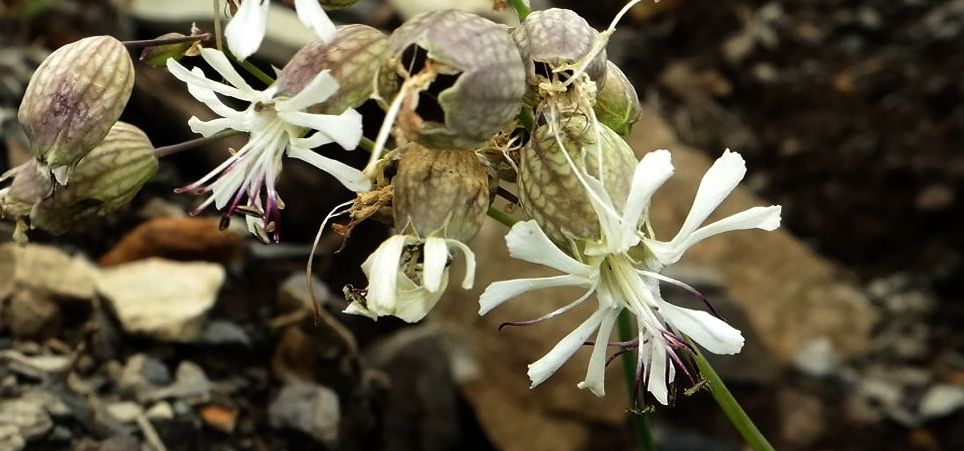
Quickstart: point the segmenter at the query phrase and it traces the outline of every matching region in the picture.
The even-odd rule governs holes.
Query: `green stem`
[[[518,16],[520,21],[524,21],[531,12],[531,10],[524,0],[509,0],[509,2],[516,12]]]
[[[244,60],[239,60],[232,55],[228,52],[225,52],[234,62],[251,74],[267,85],[272,85],[275,81],[273,78],[249,62]]]
[[[489,217],[493,218],[504,225],[508,227],[512,227],[517,221],[506,213],[494,207],[490,207],[487,213]]]
[[[695,360],[700,371],[706,380],[713,397],[733,425],[739,432],[750,447],[756,451],[774,451],[773,447],[762,434],[724,384],[722,380],[698,349],[695,353]]]
[[[157,158],[163,158],[178,153],[198,147],[205,144],[242,133],[242,132],[234,130],[226,130],[207,137],[198,138],[177,144],[159,147],[155,148],[154,153]]]
[[[161,38],[145,40],[123,41],[121,42],[129,49],[134,49],[180,43],[200,41],[205,41],[211,38],[211,33],[204,33],[199,35],[185,36],[166,38]]]
[[[656,447],[645,416],[641,413],[632,412],[630,420],[641,451],[655,451]],[[636,375],[636,352],[626,352],[621,356],[625,381],[627,388],[630,400],[634,398]],[[635,338],[634,328],[630,314],[627,310],[623,310],[618,317],[618,333],[621,341],[629,341]]]
[[[371,153],[374,149],[374,141],[365,137],[362,137],[360,143],[359,141],[358,147],[364,150],[369,153]]]
[[[215,36],[216,47],[219,51],[223,51],[222,37],[223,35],[221,25],[221,15],[220,0],[213,0],[213,20],[214,24]]]

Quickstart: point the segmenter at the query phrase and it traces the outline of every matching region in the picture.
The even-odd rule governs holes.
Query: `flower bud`
[[[471,149],[487,141],[518,114],[525,89],[525,73],[520,54],[505,27],[474,14],[456,10],[445,10],[426,13],[416,16],[394,31],[389,39],[390,61],[379,70],[377,93],[382,102],[390,102],[399,94],[414,97],[414,92],[405,90],[406,85],[419,94],[400,115],[399,127],[406,138],[432,148]]]
[[[610,61],[608,65],[607,81],[603,89],[598,91],[594,108],[597,120],[604,124],[620,135],[625,136],[631,131],[632,127],[638,120],[642,109],[636,91],[629,80],[618,66]]]
[[[393,208],[395,223],[399,231],[411,227],[416,235],[425,237],[441,231],[441,236],[450,239],[467,242],[478,232],[485,218],[489,204],[489,183],[488,176],[478,156],[473,152],[461,150],[442,150],[428,149],[413,143],[406,148],[399,162],[398,171],[392,181],[394,187]]]
[[[180,60],[185,56],[194,56],[199,55],[200,41],[192,41],[188,42],[183,42],[149,46],[144,48],[141,53],[139,60],[155,68],[165,68],[168,59]],[[159,40],[174,38],[185,38],[186,36],[180,33],[168,33],[155,38]]]
[[[147,136],[135,126],[117,121],[102,142],[91,150],[75,167],[68,186],[56,189],[52,195],[36,204],[30,215],[31,226],[58,235],[67,232],[75,223],[92,214],[105,214],[125,207],[147,181],[151,179],[157,171],[158,163],[153,147]]]
[[[334,40],[329,44],[319,41],[312,42],[301,48],[282,69],[277,80],[280,92],[293,95],[301,91],[321,70],[328,70],[339,84],[339,90],[325,101],[309,108],[309,112],[325,114],[340,114],[350,108],[358,107],[370,97],[373,91],[373,81],[379,68],[387,57],[388,40],[382,32],[369,26],[356,24],[338,27]]]
[[[553,8],[531,13],[518,28],[514,29],[512,35],[522,54],[525,65],[527,83],[530,89],[527,99],[537,91],[541,83],[552,81],[552,71],[567,65],[572,65],[582,60],[593,50],[595,42],[599,37],[598,31],[594,29],[580,16],[572,10]],[[586,69],[586,74],[597,84],[597,88],[602,88],[606,82],[607,70],[607,58],[605,48],[593,57]],[[560,79],[566,80],[563,74]]]
[[[134,70],[128,51],[121,42],[111,36],[94,36],[66,45],[55,51],[45,59],[31,78],[19,110],[18,118],[31,143],[31,149],[37,160],[40,173],[49,178],[51,173],[60,184],[66,184],[72,167],[105,137],[124,109],[132,90],[134,79]]]
[[[614,204],[621,210],[628,194],[636,162],[634,153],[621,137],[604,125],[598,125],[601,148],[596,147],[597,135],[586,118],[576,115],[561,121],[558,140],[549,124],[537,128],[530,141],[520,154],[518,183],[520,203],[528,216],[535,220],[551,239],[562,245],[566,245],[569,239],[580,240],[595,240],[601,237],[598,217],[591,205],[586,190],[573,169],[573,165],[592,176],[601,180]],[[600,173],[597,155],[602,155],[602,178]]]

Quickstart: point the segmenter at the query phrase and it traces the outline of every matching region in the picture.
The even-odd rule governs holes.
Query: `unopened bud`
[[[69,185],[55,190],[53,195],[37,203],[30,215],[32,227],[44,230],[56,235],[65,233],[77,222],[93,214],[105,214],[127,206],[144,184],[154,176],[159,165],[153,147],[147,136],[135,126],[117,121],[102,142],[91,150],[75,167]]]
[[[124,109],[131,93],[134,80],[134,70],[128,51],[121,42],[111,36],[94,36],[66,45],[55,51],[45,59],[31,78],[19,110],[18,118],[31,143],[31,149],[37,160],[40,173],[48,178],[52,174],[60,184],[66,184],[72,167],[105,137]]]
[[[425,237],[441,230],[443,237],[460,241],[467,242],[477,233],[485,218],[489,204],[489,183],[488,176],[479,158],[474,152],[461,150],[441,150],[427,149],[413,142],[405,150],[399,162],[398,171],[392,181],[394,188],[393,208],[396,227],[401,231],[409,227],[419,236]]]
[[[377,95],[383,102],[390,102],[400,93],[417,97],[399,116],[399,127],[407,138],[432,148],[453,149],[472,149],[486,142],[515,118],[521,107],[521,98],[525,91],[525,72],[519,52],[505,27],[475,14],[456,10],[443,10],[418,15],[395,30],[389,38],[390,61],[379,72]],[[408,85],[413,91],[404,91]]]
[[[558,138],[553,132],[552,125],[543,125],[537,128],[530,141],[521,153],[518,178],[520,203],[528,215],[538,223],[551,239],[563,245],[570,240],[595,240],[601,237],[599,219],[591,204],[585,188],[574,169],[584,171],[593,177],[600,179],[617,208],[622,209],[630,187],[636,162],[634,153],[621,137],[604,125],[598,125],[601,148],[597,148],[597,134],[584,116],[573,116],[562,122]],[[598,164],[597,156],[601,156],[602,164]]]
[[[641,105],[636,91],[629,80],[619,67],[612,62],[608,62],[608,72],[606,85],[597,93],[594,111],[598,120],[620,135],[624,136],[628,134],[641,115]]]
[[[338,27],[334,40],[329,45],[321,41],[312,42],[301,48],[282,69],[277,81],[280,91],[289,95],[297,94],[323,70],[328,70],[339,85],[339,89],[325,101],[309,108],[310,112],[326,114],[340,114],[350,108],[358,107],[370,97],[374,88],[372,82],[379,68],[387,57],[388,40],[382,32],[369,26],[356,24]]]
[[[200,40],[195,41],[191,41],[149,46],[144,48],[141,53],[139,60],[155,68],[166,68],[167,60],[172,59],[176,61],[180,60],[185,56],[196,56],[199,54]],[[180,33],[168,33],[156,38],[160,40],[174,38],[187,38],[187,36]]]

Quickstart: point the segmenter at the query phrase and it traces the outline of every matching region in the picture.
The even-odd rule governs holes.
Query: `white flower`
[[[247,58],[256,52],[262,43],[266,30],[268,10],[270,5],[269,0],[243,0],[235,15],[226,26],[224,33],[229,48],[232,54],[242,60]],[[295,7],[299,20],[319,37],[326,44],[331,42],[335,38],[336,27],[328,17],[318,0],[295,0]]]
[[[462,251],[466,265],[462,288],[471,289],[474,284],[475,262],[474,254],[467,245],[457,240],[431,236],[424,239],[409,235],[398,234],[391,237],[381,244],[362,265],[363,272],[369,280],[369,286],[364,292],[365,301],[354,300],[344,312],[367,316],[373,319],[383,316],[395,316],[409,323],[419,322],[434,307],[447,287],[448,279],[450,250]]]
[[[709,313],[675,306],[662,299],[658,281],[674,283],[693,291],[690,287],[657,273],[666,265],[676,262],[686,249],[711,236],[728,231],[758,228],[771,231],[779,226],[781,208],[777,206],[753,208],[705,226],[699,227],[744,177],[745,166],[741,156],[728,150],[717,160],[703,178],[691,211],[679,233],[670,242],[662,242],[639,231],[647,228],[650,197],[673,173],[669,151],[660,150],[646,154],[636,167],[624,211],[619,212],[599,181],[570,162],[587,192],[600,221],[602,240],[586,244],[583,252],[572,251],[574,258],[555,245],[534,221],[516,223],[505,238],[511,256],[560,271],[563,275],[541,278],[512,280],[493,283],[482,293],[480,314],[484,314],[511,298],[533,290],[550,287],[573,286],[586,289],[585,294],[573,303],[529,323],[537,322],[564,313],[595,294],[598,301],[597,310],[542,358],[530,365],[528,373],[533,387],[548,379],[581,347],[595,336],[587,375],[578,387],[588,389],[598,396],[604,395],[604,372],[607,360],[606,351],[617,316],[625,308],[635,316],[639,336],[623,349],[638,349],[637,380],[661,403],[668,404],[668,385],[673,382],[677,368],[688,372],[677,352],[689,350],[682,336],[687,336],[710,352],[718,354],[735,354],[742,348],[743,338],[740,332]],[[651,255],[647,258],[633,258],[641,255]]]
[[[168,60],[167,67],[171,74],[186,83],[190,93],[221,117],[208,121],[192,117],[188,120],[192,130],[206,137],[227,129],[231,129],[249,133],[249,140],[242,148],[200,180],[177,191],[211,195],[196,209],[195,214],[212,203],[220,210],[226,208],[225,217],[241,210],[253,216],[248,218],[249,228],[263,239],[270,237],[277,242],[280,210],[284,205],[276,190],[276,180],[282,168],[282,155],[302,160],[332,175],[348,188],[356,192],[368,190],[371,184],[358,170],[312,151],[314,147],[334,142],[346,149],[355,149],[362,136],[361,115],[352,108],[339,115],[311,114],[303,110],[325,100],[338,89],[338,82],[326,71],[320,72],[302,91],[291,97],[278,95],[275,84],[261,91],[253,89],[234,68],[223,53],[212,49],[201,49],[201,57],[231,85],[209,80],[199,67],[189,71],[172,58]],[[234,110],[219,99],[218,94],[249,102],[244,110]],[[244,206],[240,205],[245,196],[248,203]],[[312,136],[302,137],[313,129]]]

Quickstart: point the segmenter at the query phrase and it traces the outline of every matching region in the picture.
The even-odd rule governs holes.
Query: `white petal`
[[[779,227],[781,219],[781,206],[770,206],[768,207],[755,207],[725,218],[698,229],[681,240],[667,243],[655,242],[650,247],[654,254],[665,265],[676,263],[688,249],[703,240],[722,233],[739,230],[761,229],[771,231]]]
[[[238,88],[221,83],[213,81],[205,77],[203,71],[197,68],[193,71],[190,71],[172,58],[169,58],[166,65],[169,72],[178,79],[189,85],[195,85],[228,96],[243,100],[250,100],[250,96],[241,92]]]
[[[242,92],[251,94],[256,92],[244,79],[237,71],[224,53],[215,49],[207,48],[201,48],[201,57],[210,65],[233,86],[237,88]]]
[[[487,287],[480,297],[480,315],[484,315],[507,300],[527,292],[547,288],[574,286],[589,288],[593,283],[585,277],[573,275],[566,275],[544,278],[531,278],[494,282]]]
[[[512,257],[552,268],[568,274],[589,277],[595,272],[594,268],[577,261],[560,250],[545,234],[534,220],[518,222],[514,225],[506,236],[506,243]]]
[[[336,31],[336,27],[328,17],[318,0],[295,0],[295,6],[299,20],[308,28],[316,33],[320,40],[327,44],[331,42],[335,37]]]
[[[605,389],[604,384],[608,345],[616,319],[622,309],[620,308],[606,308],[610,311],[603,319],[597,334],[585,379],[577,385],[579,389],[588,389],[594,394],[599,397],[605,396]]]
[[[667,363],[666,345],[660,340],[653,338],[649,348],[648,383],[647,388],[657,401],[664,405],[668,405]]]
[[[425,241],[423,249],[423,262],[422,281],[425,288],[431,292],[435,292],[439,290],[441,284],[442,274],[446,267],[448,260],[448,247],[444,238],[434,237],[428,237]]]
[[[673,174],[674,170],[671,160],[671,156],[669,150],[658,150],[646,154],[637,165],[634,173],[631,188],[626,203],[623,216],[625,233],[634,233],[638,230],[643,212],[649,204],[652,196],[661,185]]]
[[[215,182],[210,185],[210,189],[215,200],[215,205],[218,210],[224,209],[233,199],[242,188],[247,178],[249,169],[249,165],[242,161],[236,166],[226,171]]]
[[[316,75],[309,84],[305,86],[302,90],[289,99],[276,102],[276,109],[279,111],[300,111],[326,100],[339,89],[339,85],[336,79],[330,75],[329,70],[323,70]],[[317,5],[317,0],[313,0]]]
[[[240,125],[236,119],[232,118],[218,118],[208,121],[203,121],[193,116],[189,119],[188,124],[192,131],[206,137],[208,137],[227,129],[232,129],[246,131]]]
[[[696,230],[733,190],[743,178],[746,172],[745,162],[740,154],[727,150],[717,159],[702,179],[691,209],[679,232],[673,240],[676,241],[684,239]]]
[[[707,312],[679,307],[662,301],[660,305],[660,312],[665,320],[677,330],[691,338],[707,350],[715,354],[724,354],[728,355],[740,352],[744,343],[744,339],[740,331],[734,328],[725,322]]]
[[[449,247],[453,247],[461,250],[465,260],[465,275],[462,284],[462,288],[467,290],[472,288],[474,285],[474,280],[476,268],[476,262],[474,252],[465,244],[457,240],[449,239],[447,241]]]
[[[406,235],[394,235],[380,245],[362,266],[370,268],[366,273],[369,278],[369,289],[367,297],[368,307],[372,311],[392,310],[396,301],[396,292],[400,260],[406,241]]]
[[[555,373],[592,335],[599,327],[606,315],[610,313],[611,309],[599,309],[579,326],[562,339],[543,357],[528,366],[528,374],[532,387],[539,385]]]
[[[352,108],[339,115],[316,114],[293,111],[278,112],[278,116],[284,121],[291,124],[314,129],[330,138],[345,149],[355,149],[362,138],[362,116]]]
[[[439,290],[433,293],[427,290],[423,287],[415,286],[403,273],[399,273],[399,285],[396,301],[390,314],[410,323],[414,323],[423,319],[439,301],[447,286],[448,282],[448,269],[443,272]]]
[[[218,98],[214,91],[204,86],[188,83],[187,86],[190,94],[203,103],[210,109],[221,117],[229,118],[238,116],[239,112],[229,107]],[[191,72],[200,77],[204,77],[203,71],[196,66]]]
[[[270,5],[268,0],[244,0],[235,15],[226,26],[224,33],[230,51],[239,59],[244,60],[257,51],[265,35],[268,9]]]
[[[371,187],[371,182],[358,170],[341,162],[323,156],[309,149],[297,147],[289,147],[287,153],[290,157],[302,160],[331,175],[346,187],[354,192],[363,192],[368,191]]]
[[[343,311],[343,313],[364,316],[374,320],[378,320],[378,315],[374,313],[369,310],[359,302],[355,301],[350,303]]]

